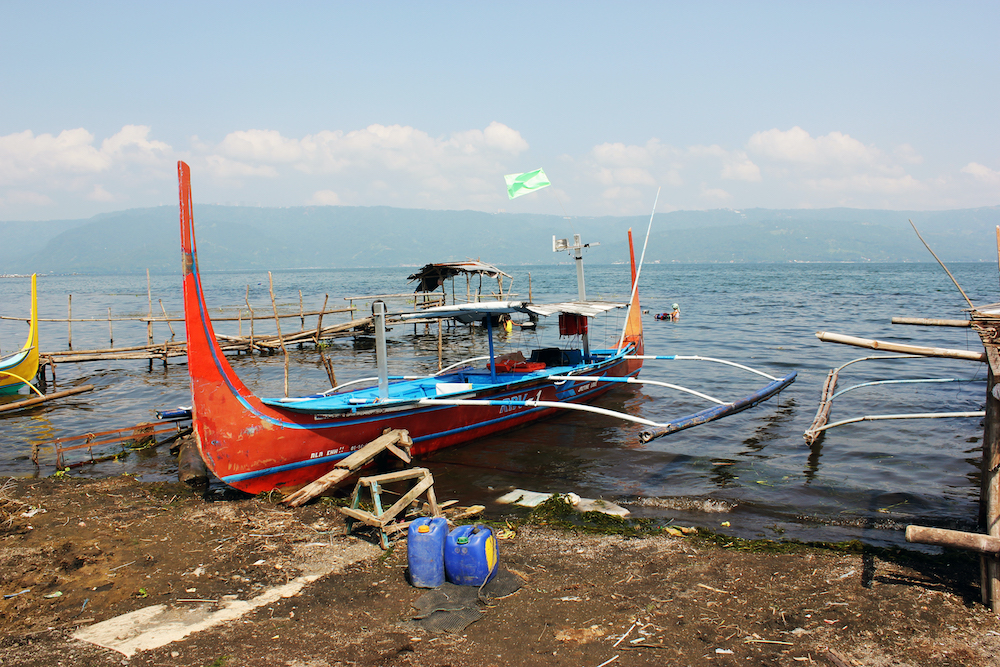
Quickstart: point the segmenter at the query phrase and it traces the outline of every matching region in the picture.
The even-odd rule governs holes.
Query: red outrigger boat
[[[654,428],[641,436],[646,440],[743,410],[773,395],[793,380],[795,374],[780,379],[755,371],[773,382],[752,396],[730,404],[671,384],[650,383],[690,392],[719,404],[714,408],[665,424],[586,405],[619,383],[636,381],[644,359],[679,359],[683,357],[645,357],[637,287],[638,270],[632,253],[632,291],[622,334],[613,350],[590,350],[585,336],[582,350],[537,349],[520,369],[494,359],[490,330],[490,366],[483,368],[453,367],[435,375],[389,382],[380,358],[379,386],[298,398],[257,398],[235,374],[218,344],[206,306],[198,266],[191,197],[190,167],[179,161],[180,225],[188,363],[192,394],[192,417],[197,446],[209,469],[224,483],[250,493],[294,489],[313,481],[332,469],[336,462],[380,436],[387,429],[406,429],[413,441],[412,454],[419,455],[504,431],[554,414],[559,409],[585,410],[638,422]],[[449,317],[479,313],[530,312],[546,315],[560,312],[582,317],[626,305],[576,302],[549,307],[515,302],[493,302],[424,310],[412,317]],[[385,331],[376,316],[376,335]]]

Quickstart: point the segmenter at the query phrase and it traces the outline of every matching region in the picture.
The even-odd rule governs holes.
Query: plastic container
[[[446,575],[449,582],[458,585],[480,586],[492,579],[497,571],[499,557],[497,542],[490,528],[481,525],[471,526],[458,526],[447,535],[444,559]]]
[[[422,517],[415,520],[409,525],[407,537],[408,563],[411,585],[424,588],[435,588],[442,585],[445,581],[444,549],[448,532],[447,521],[444,517],[432,518]]]

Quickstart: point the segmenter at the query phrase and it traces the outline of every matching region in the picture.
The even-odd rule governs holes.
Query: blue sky
[[[297,2],[52,3],[0,1],[5,34],[0,44],[0,220],[73,218],[176,201],[175,162],[182,158],[192,165],[195,202],[289,206],[335,204],[591,215],[648,213],[657,188],[662,187],[659,210],[729,207],[942,209],[1000,205],[1000,3],[836,2],[589,3]],[[544,167],[554,187],[508,202],[502,176]]]

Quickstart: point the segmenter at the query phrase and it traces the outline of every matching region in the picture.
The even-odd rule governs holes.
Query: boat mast
[[[578,287],[578,301],[582,303],[587,301],[584,271],[582,249],[591,246],[591,244],[583,244],[580,234],[573,234],[573,245],[570,247],[568,239],[557,239],[553,235],[553,252],[566,251],[572,251],[576,264]],[[584,360],[590,362],[589,340],[589,336],[587,332],[581,333]],[[595,246],[600,244],[594,243]]]
[[[384,399],[388,398],[388,374],[385,323],[386,308],[384,301],[375,301],[373,304],[373,321],[375,329],[376,345],[376,356],[378,375],[379,398]]]

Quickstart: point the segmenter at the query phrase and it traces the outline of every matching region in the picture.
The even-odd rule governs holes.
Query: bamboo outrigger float
[[[645,356],[637,285],[642,262],[637,265],[632,253],[632,289],[628,305],[586,301],[582,279],[579,285],[581,301],[545,307],[512,300],[442,306],[399,315],[402,320],[470,316],[484,320],[490,347],[490,357],[467,360],[426,377],[389,378],[385,352],[384,303],[373,303],[378,376],[341,385],[323,394],[299,398],[258,398],[242,383],[226,360],[209,317],[199,272],[193,221],[189,166],[178,162],[185,318],[192,394],[192,419],[198,448],[209,469],[224,483],[250,493],[275,490],[291,491],[323,476],[344,458],[390,429],[405,430],[413,442],[411,452],[416,456],[483,437],[553,415],[560,409],[585,410],[648,425],[648,439],[741,411],[777,393],[795,379],[795,373],[773,380],[768,386],[743,400],[727,403],[675,385],[660,384],[700,396],[717,404],[716,408],[665,424],[587,405],[622,382],[635,382],[645,359],[683,359]],[[494,356],[491,316],[516,312],[540,315],[561,314],[561,322],[581,338],[582,349],[546,348],[532,351],[530,358]],[[590,350],[587,333],[586,317],[624,307],[628,308],[622,333],[612,349]],[[376,380],[378,385],[344,391],[348,386]],[[488,358],[487,368],[469,365]],[[558,248],[580,251],[579,241],[575,246]],[[578,262],[578,277],[582,278],[582,264]]]

